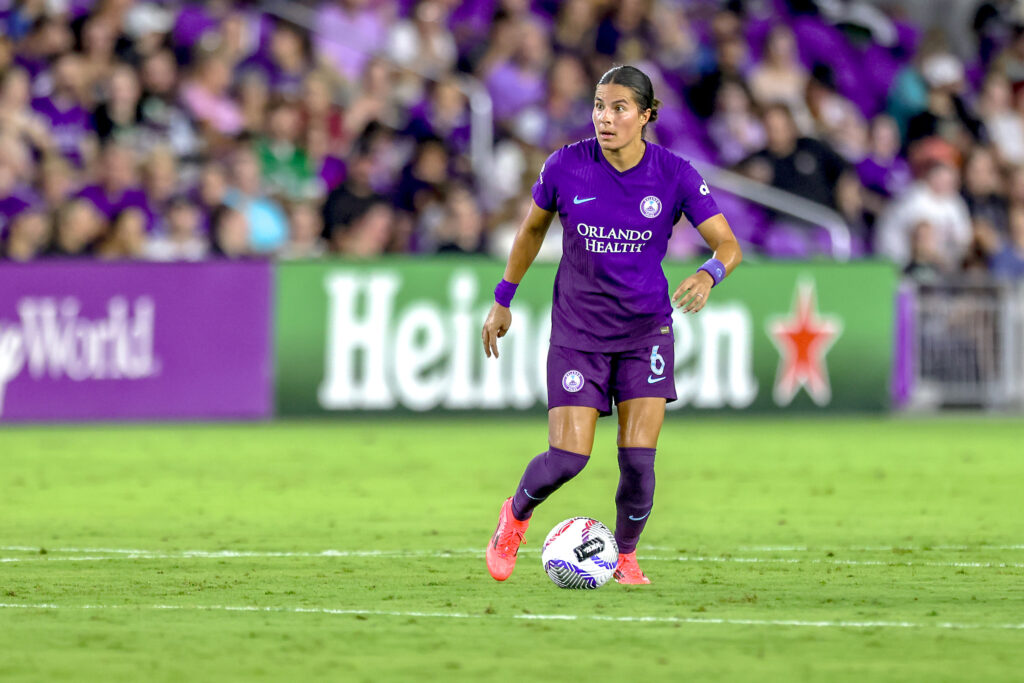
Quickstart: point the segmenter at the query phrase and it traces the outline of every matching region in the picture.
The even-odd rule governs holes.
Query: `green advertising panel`
[[[485,359],[480,339],[480,326],[493,301],[492,288],[502,275],[503,264],[488,260],[402,258],[368,263],[335,262],[283,263],[277,267],[276,337],[277,406],[280,416],[345,411],[392,411],[543,410],[546,405],[545,366],[555,265],[534,264],[515,296],[512,329],[500,342],[501,358]],[[891,266],[879,263],[833,264],[746,264],[712,292],[708,306],[696,315],[675,314],[676,381],[679,400],[668,409],[741,410],[882,410],[888,406],[894,295],[897,277]],[[696,268],[694,263],[671,263],[664,268],[673,287]]]

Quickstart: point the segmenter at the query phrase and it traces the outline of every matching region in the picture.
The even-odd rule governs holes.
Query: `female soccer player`
[[[611,414],[613,400],[618,406],[618,460],[620,469],[615,536],[620,552],[615,577],[620,584],[651,583],[637,565],[635,547],[653,506],[655,452],[667,401],[675,401],[672,305],[694,314],[705,306],[711,289],[741,262],[741,249],[700,175],[687,162],[660,146],[644,140],[645,125],[656,120],[658,106],[649,77],[632,66],[618,66],[604,74],[596,87],[592,117],[597,136],[564,147],[549,156],[532,190],[534,204],[517,232],[502,280],[495,289],[495,302],[482,328],[485,355],[498,357],[498,341],[511,327],[510,305],[516,289],[538,252],[556,210],[564,227],[563,254],[555,280],[550,345],[547,363],[549,416],[548,450],[530,461],[513,496],[502,505],[496,530],[485,554],[489,571],[500,582],[510,577],[534,508],[584,468],[592,451],[597,417]],[[661,266],[673,226],[684,213],[715,254],[680,284],[669,301],[668,283]]]

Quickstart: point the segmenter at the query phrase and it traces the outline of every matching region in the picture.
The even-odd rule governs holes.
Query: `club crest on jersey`
[[[582,373],[577,370],[569,370],[563,376],[562,385],[565,390],[571,393],[575,393],[581,390],[584,384],[584,379]]]
[[[640,205],[640,211],[645,217],[653,219],[661,213],[662,209],[662,201],[657,197],[652,195],[644,198]]]

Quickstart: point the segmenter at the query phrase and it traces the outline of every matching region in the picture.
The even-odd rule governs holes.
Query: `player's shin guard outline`
[[[581,472],[590,457],[550,446],[547,451],[535,457],[527,466],[512,501],[512,511],[516,519],[525,520],[531,516],[533,509],[565,483]]]
[[[655,485],[654,463],[656,450],[648,448],[619,447],[618,458],[620,477],[616,498],[617,516],[615,534],[620,553],[634,552],[638,541],[652,510]]]

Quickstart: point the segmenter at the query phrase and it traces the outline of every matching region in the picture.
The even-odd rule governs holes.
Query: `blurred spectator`
[[[910,236],[910,249],[909,260],[902,271],[907,275],[924,284],[939,284],[948,278],[953,272],[951,266],[945,259],[938,243],[938,234],[933,224],[925,220],[921,220],[912,226]]]
[[[288,235],[287,218],[282,207],[266,194],[262,186],[259,160],[253,151],[244,146],[236,150],[231,169],[232,186],[225,196],[225,204],[241,214],[248,231],[248,248],[255,252],[272,252],[284,245]],[[237,226],[231,225],[228,229],[227,243],[233,245]],[[233,218],[228,221],[238,222]]]
[[[197,206],[185,196],[178,196],[169,203],[164,223],[165,229],[149,239],[144,248],[144,254],[147,259],[158,261],[196,261],[205,258],[209,251],[209,244],[200,234],[201,215]]]
[[[266,131],[266,123],[267,109],[271,101],[271,92],[266,75],[260,70],[250,69],[242,74],[237,88],[238,94],[237,98],[242,118],[241,129],[251,135],[261,135]]]
[[[766,141],[764,126],[754,110],[752,99],[744,84],[739,81],[730,80],[723,83],[718,90],[714,111],[708,123],[708,131],[711,139],[715,144],[721,163],[732,165],[764,148]]]
[[[791,29],[786,24],[776,24],[767,35],[761,61],[752,68],[749,77],[750,88],[755,101],[763,107],[778,104],[788,108],[799,131],[804,135],[810,135],[814,130],[814,123],[805,101],[805,94],[810,76],[799,60],[797,45]]]
[[[100,258],[111,260],[136,259],[143,257],[146,241],[146,214],[135,208],[127,208],[119,213],[114,219],[104,240],[98,246],[96,252]]]
[[[58,58],[53,67],[53,86],[49,95],[35,98],[31,106],[46,123],[57,150],[68,159],[80,167],[90,162],[95,154],[96,147],[90,114],[83,104],[83,93],[86,87],[83,80],[82,59],[74,53],[67,53]]]
[[[317,54],[339,72],[341,76],[351,82],[356,82],[364,72],[370,55],[374,54],[379,46],[386,44],[387,30],[393,19],[391,3],[379,3],[368,0],[323,0],[317,9],[316,22],[319,32],[314,38],[314,44]]]
[[[44,159],[40,166],[40,195],[51,213],[75,195],[79,189],[78,179],[74,168],[62,157],[55,155]]]
[[[719,91],[727,81],[746,84],[745,72],[747,68],[748,48],[746,41],[741,37],[733,35],[725,37],[716,44],[716,58],[714,68],[703,75],[687,92],[687,100],[691,109],[702,119],[706,119],[712,115]]]
[[[546,29],[533,19],[517,25],[515,32],[516,40],[513,52],[506,58],[496,61],[484,75],[484,81],[492,98],[495,118],[499,122],[509,122],[523,110],[542,101],[545,93],[545,78],[550,55],[550,44]]]
[[[900,147],[899,131],[893,118],[885,114],[880,114],[871,121],[868,148],[865,157],[856,164],[858,178],[865,189],[885,199],[889,198],[902,191],[911,181],[909,166],[899,155]]]
[[[115,49],[123,19],[123,11],[119,8],[112,13],[99,12],[86,18],[82,24],[80,31],[83,77],[86,99],[90,104],[99,99],[98,95],[110,81],[115,67],[116,60]],[[101,3],[101,9],[115,7],[118,3]]]
[[[417,0],[409,18],[400,20],[391,27],[387,40],[387,56],[400,67],[414,70],[430,78],[438,79],[452,72],[456,62],[457,50],[453,36],[446,28],[448,11],[445,3],[437,0]]]
[[[79,257],[91,255],[94,246],[105,234],[107,227],[103,215],[99,213],[91,203],[83,199],[76,199],[66,203],[56,218],[54,242],[46,255],[65,257]]]
[[[148,208],[155,214],[156,220],[162,220],[171,200],[180,193],[183,188],[180,184],[179,170],[177,160],[172,150],[167,147],[155,147],[145,161],[143,179]]]
[[[269,195],[285,200],[311,199],[321,194],[317,178],[306,150],[300,146],[301,136],[301,116],[296,104],[282,100],[270,108],[266,136],[258,141],[255,149],[259,159],[264,186]]]
[[[274,25],[266,52],[259,52],[242,63],[238,69],[243,73],[254,70],[262,74],[273,95],[296,101],[301,95],[304,81],[311,68],[311,46],[305,34],[297,27],[283,20],[277,20]]]
[[[1024,118],[1018,110],[1014,108],[1013,95],[1009,81],[1001,75],[993,74],[986,78],[983,84],[978,104],[978,110],[987,133],[992,143],[993,150],[998,156],[1001,162],[1016,165],[1024,164]]]
[[[249,228],[244,214],[237,210],[228,206],[223,205],[215,208],[210,218],[212,241],[211,255],[223,258],[232,259],[244,258],[252,254],[250,247]]]
[[[201,57],[191,78],[182,87],[182,98],[191,116],[202,124],[208,132],[223,135],[235,135],[242,131],[244,121],[240,108],[230,95],[229,90],[232,75],[231,64],[222,53],[212,53]]]
[[[567,54],[557,56],[552,63],[547,81],[547,92],[543,102],[529,108],[517,117],[513,132],[520,139],[530,144],[546,148],[555,149],[585,137],[593,130],[590,122],[591,94],[586,73],[583,64],[576,55]]]
[[[428,99],[410,111],[411,118],[407,132],[418,141],[433,137],[444,139],[451,149],[457,153],[466,152],[469,146],[470,132],[470,115],[466,98],[454,78],[449,78],[431,85]]]
[[[584,55],[589,53],[597,43],[597,37],[598,5],[590,0],[566,0],[560,4],[551,41],[560,54],[569,54]]]
[[[31,108],[31,81],[29,73],[22,67],[14,66],[0,74],[0,138],[18,139],[30,145],[39,152],[51,149],[50,130]]]
[[[935,54],[924,61],[922,70],[928,89],[926,110],[909,119],[906,137],[906,142],[908,146],[921,139],[932,137],[939,137],[965,153],[974,142],[980,138],[982,129],[980,121],[971,114],[966,104],[959,94],[964,88],[964,68],[959,59],[950,54]]]
[[[375,191],[372,184],[373,159],[367,149],[355,151],[356,156],[351,160],[348,171],[348,175],[343,183],[329,193],[323,209],[324,238],[333,245],[339,243],[335,236],[347,230],[356,217],[363,214],[371,205],[385,201],[384,197]]]
[[[50,227],[47,214],[40,206],[36,205],[25,209],[16,215],[10,223],[7,230],[7,237],[2,246],[2,258],[14,261],[30,261],[43,254],[48,246],[50,239]]]
[[[876,251],[903,267],[910,263],[913,231],[919,223],[926,222],[933,226],[935,250],[945,268],[952,270],[962,261],[972,240],[972,230],[967,205],[958,192],[959,175],[955,167],[936,161],[924,173],[922,179],[916,182],[890,204],[879,218],[876,234]]]
[[[138,184],[136,162],[131,150],[116,143],[108,143],[103,152],[98,183],[87,185],[77,195],[90,202],[106,221],[111,221],[126,208],[137,208],[148,216],[151,214],[145,192]]]
[[[853,102],[837,92],[834,75],[830,67],[819,63],[814,68],[806,87],[806,101],[808,112],[812,121],[814,136],[827,143],[838,153],[846,159],[852,161],[860,157],[863,140],[868,130],[864,118]]]
[[[200,143],[194,126],[187,113],[178,102],[178,68],[172,52],[165,48],[143,58],[141,76],[144,94],[141,101],[141,117],[148,139],[171,147],[179,158],[191,161],[199,153]]]
[[[449,193],[444,208],[444,214],[436,235],[438,253],[479,254],[485,252],[485,227],[484,217],[471,192],[466,187],[458,186]]]
[[[815,139],[799,136],[789,108],[781,104],[768,107],[764,114],[764,121],[767,143],[764,149],[756,153],[743,162],[743,166],[748,174],[758,180],[822,205],[841,210],[839,200],[841,183],[856,183],[845,162],[834,151]]]
[[[224,165],[218,161],[208,161],[201,170],[198,187],[195,194],[196,205],[201,214],[201,221],[204,231],[211,232],[210,223],[212,215],[218,207],[224,204],[229,190],[228,174]]]
[[[300,101],[301,129],[307,133],[307,145],[310,145],[309,136],[319,136],[325,146],[323,156],[333,156],[346,153],[349,140],[344,123],[345,119],[343,109],[335,103],[332,80],[329,73],[319,69],[306,76]]]
[[[998,278],[1007,278],[1017,280],[1024,280],[1024,209],[1016,208],[1009,215],[1010,230],[1008,237],[1004,240],[989,258],[989,267],[993,275]]]
[[[1003,180],[993,155],[987,148],[979,146],[973,149],[965,164],[963,174],[963,195],[974,223],[983,222],[993,229],[1002,237],[1007,236],[1009,230],[1008,203]]]
[[[395,129],[399,128],[402,121],[401,108],[397,100],[394,85],[394,69],[381,59],[374,59],[369,62],[363,75],[360,89],[347,108],[345,120],[346,134],[353,139],[360,137],[375,123]]]
[[[337,229],[332,232],[332,248],[341,254],[362,259],[375,257],[384,254],[392,240],[393,210],[387,203],[380,201],[371,204],[361,213],[354,217],[349,225],[341,229]]]
[[[316,206],[309,202],[295,202],[289,208],[289,239],[279,253],[280,258],[292,259],[316,258],[324,255],[327,250],[326,242],[322,239],[323,227],[322,217]]]
[[[113,67],[107,88],[108,94],[106,98],[93,112],[93,122],[100,141],[104,143],[111,139],[133,149],[141,149],[142,123],[141,91],[136,70],[128,64],[120,63]]]

